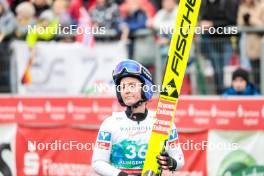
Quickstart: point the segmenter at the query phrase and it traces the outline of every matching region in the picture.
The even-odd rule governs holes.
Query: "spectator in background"
[[[59,26],[65,33],[62,33],[58,35],[56,35],[56,40],[62,41],[65,42],[72,42],[74,41],[74,37],[71,35],[70,31],[70,27],[73,23],[73,21],[68,11],[68,4],[67,0],[55,0],[52,6],[53,13],[56,19],[58,20]],[[67,29],[67,31],[64,30]],[[68,28],[65,28],[66,27]]]
[[[36,27],[32,30],[28,31],[28,33],[26,39],[29,48],[34,48],[35,44],[40,40],[45,41],[49,41],[53,39],[54,39],[58,26],[58,21],[54,16],[53,12],[51,10],[47,10],[43,12],[42,13],[37,22]]]
[[[155,6],[156,10],[160,10],[162,7],[162,0],[151,0],[152,4]]]
[[[243,69],[239,68],[233,72],[232,77],[232,83],[231,87],[226,90],[223,95],[227,96],[230,95],[230,96],[233,95],[247,96],[252,95],[259,95],[259,94],[256,88],[253,84],[249,82],[249,75],[247,71]]]
[[[124,0],[115,0],[114,2],[119,5],[123,4],[124,2]]]
[[[175,23],[175,21],[178,9],[178,5],[176,4],[176,0],[162,0],[162,9],[160,9],[154,17],[154,18],[149,20],[148,22],[148,26],[151,27],[153,27],[158,34],[158,39],[157,41],[160,46],[160,50],[162,58],[162,60],[163,66],[166,62],[167,56],[169,48],[169,45],[171,37]]]
[[[237,12],[238,6],[238,0],[203,0],[202,3],[200,12],[201,18],[200,24],[207,32],[202,36],[202,43],[201,45],[203,54],[210,60],[213,66],[214,70],[214,78],[217,95],[218,94],[222,93],[224,87],[223,80],[223,72],[224,66],[228,65],[230,58],[232,54],[232,48],[230,40],[231,35],[225,34],[221,34],[216,32],[217,29],[222,28],[220,31],[223,31],[223,27],[232,26],[236,25]]]
[[[0,43],[7,42],[9,42],[12,37],[12,35],[14,32],[16,25],[16,20],[13,14],[9,9],[9,8],[8,4],[6,0],[0,0]]]
[[[35,16],[38,18],[42,13],[43,12],[46,10],[50,9],[50,5],[48,4],[48,0],[32,0],[33,6],[34,4],[35,12]]]
[[[73,24],[71,17],[67,10],[68,8],[68,4],[66,0],[55,0],[52,7],[54,15],[55,15],[55,18],[57,18],[59,23],[61,26],[62,27],[67,27],[71,25],[72,24]]]
[[[77,24],[79,20],[80,16],[80,10],[78,10],[82,7],[84,7],[87,11],[91,11],[91,9],[95,7],[96,1],[97,0],[71,0],[70,3],[69,8],[68,10],[72,18],[73,18],[74,24]]]
[[[117,5],[115,3],[111,3],[110,0],[97,0],[95,8],[91,11],[91,18],[93,25],[93,27],[105,27],[108,36],[102,36],[105,37],[115,39],[119,39],[119,37],[121,34],[127,36],[128,34],[128,30],[126,26],[122,20],[120,16],[119,10]],[[122,37],[120,38],[128,38],[126,37],[120,36]]]
[[[239,8],[237,22],[239,26],[263,27],[264,27],[264,4],[257,0],[243,0],[240,5]],[[254,77],[254,81],[259,91],[260,83],[260,64],[261,44],[262,35],[259,33],[254,33],[250,32],[252,33],[247,33],[245,37],[245,46],[246,54],[250,61]]]
[[[9,92],[9,94],[11,89],[10,86],[10,62],[11,50],[9,46],[10,40],[11,42],[12,35],[14,31],[16,22],[13,14],[9,9],[9,7],[6,0],[0,0],[0,92]]]
[[[150,18],[154,17],[154,16],[156,12],[155,6],[149,1],[151,0],[138,0],[140,1],[136,3],[139,3],[140,9],[144,11],[146,14],[148,18]],[[129,2],[130,4],[129,0],[125,0],[123,4],[120,5],[121,16],[124,17],[128,15],[129,11],[129,5],[130,7]]]
[[[128,47],[128,54],[130,58],[133,58],[134,46],[134,41],[135,37],[134,35],[137,30],[146,28],[147,16],[145,12],[140,8],[140,4],[139,0],[127,0],[128,9],[128,13],[124,20],[129,30],[129,35],[130,43]]]
[[[17,23],[15,33],[16,38],[19,39],[25,40],[26,38],[27,33],[29,26],[34,27],[34,26],[36,23],[36,21],[34,17],[35,13],[35,10],[33,4],[29,2],[23,2],[17,6],[15,10],[16,12],[16,19]]]
[[[146,24],[147,18],[146,14],[142,9],[141,11],[139,0],[127,0],[128,6],[128,13],[126,17],[125,18],[125,22],[128,26],[130,32],[132,33],[138,30],[138,29],[142,29],[146,28]]]
[[[164,29],[164,31],[169,31],[170,33],[172,28],[173,30],[175,23],[175,21],[178,9],[178,5],[176,4],[176,0],[162,0],[162,9],[160,9],[154,17],[153,20],[153,26],[155,30],[160,31],[160,29]]]
[[[20,3],[27,1],[28,0],[12,0],[8,1],[10,2],[10,8],[15,15],[16,11],[15,10]]]

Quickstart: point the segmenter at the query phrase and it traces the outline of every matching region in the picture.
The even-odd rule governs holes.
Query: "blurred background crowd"
[[[178,0],[27,0],[0,0],[0,92],[5,93],[10,93],[10,80],[9,75],[10,59],[12,52],[9,44],[14,40],[23,40],[27,42],[28,47],[33,50],[37,41],[53,41],[70,43],[71,42],[80,42],[80,37],[75,33],[57,33],[53,31],[57,29],[71,26],[75,29],[85,22],[94,29],[99,29],[104,26],[105,32],[102,36],[98,31],[93,30],[93,40],[88,44],[93,45],[99,42],[110,42],[123,41],[127,47],[127,54],[129,58],[137,60],[149,68],[153,74],[156,82],[160,82],[163,70],[167,57],[171,35],[171,29],[173,29],[178,9]],[[203,0],[201,6],[198,26],[202,26],[207,29],[211,27],[235,27],[236,32],[225,34],[210,34],[208,30],[203,33],[195,36],[184,81],[183,94],[213,95],[218,94],[223,94],[229,84],[227,77],[235,79],[232,75],[233,71],[238,67],[244,68],[240,77],[245,78],[247,83],[252,83],[254,91],[261,92],[261,69],[261,58],[264,59],[263,53],[264,46],[261,42],[264,32],[264,1],[260,0]],[[36,31],[29,31],[29,26],[36,27],[50,27],[44,32]]]

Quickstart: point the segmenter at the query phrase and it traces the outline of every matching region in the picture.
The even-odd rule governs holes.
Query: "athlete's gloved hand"
[[[128,176],[128,174],[124,172],[121,171],[118,175],[119,176]]]
[[[157,157],[157,161],[160,166],[160,169],[164,170],[168,170],[173,171],[176,169],[177,165],[177,164],[176,160],[169,156],[169,154],[165,151],[163,152],[158,156]]]

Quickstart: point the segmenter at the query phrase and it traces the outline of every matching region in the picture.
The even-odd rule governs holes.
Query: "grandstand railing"
[[[209,81],[206,85],[209,91],[205,92],[204,91],[201,82],[199,82],[200,86],[200,91],[197,91],[197,87],[199,86],[194,84],[194,80],[198,78],[199,74],[195,71],[197,66],[194,65],[193,67],[189,67],[188,71],[187,69],[187,74],[189,74],[191,79],[191,86],[193,89],[192,94],[215,94],[215,92],[211,90],[215,89],[213,84],[211,79],[205,81]],[[152,58],[155,68],[155,83],[160,85],[162,81],[163,70],[161,60],[161,56],[159,51],[159,47],[155,42],[151,51],[144,51],[150,54],[154,53],[154,57]],[[264,92],[264,38],[263,38],[261,46],[261,50],[260,71],[260,86],[259,86],[262,93]],[[193,48],[193,54],[192,52],[190,56],[196,56],[198,62],[203,62],[205,61],[201,59],[203,54],[201,51],[201,41],[196,37],[194,41]],[[241,33],[252,33],[250,32],[257,33],[264,33],[264,28],[262,27],[238,27],[238,32]],[[146,29],[144,30],[139,30],[138,32],[134,33],[134,37],[139,38],[139,39],[148,36],[152,36],[154,39],[153,31],[149,30],[150,29]],[[112,37],[116,34],[112,31],[107,31],[107,33],[103,36],[108,37]],[[10,84],[16,84],[13,79],[12,80],[10,75],[9,74],[10,80]],[[227,69],[227,74],[230,78],[231,71]],[[15,64],[11,62],[9,67],[15,67]],[[201,70],[205,69],[202,66]],[[3,64],[2,67],[4,66]]]
[[[202,80],[201,77],[208,77],[205,75],[201,75],[200,71],[208,71],[207,74],[211,74],[209,70],[204,70],[204,65],[208,65],[208,58],[205,57],[207,48],[201,48],[204,46],[213,46],[216,48],[220,47],[223,43],[227,42],[226,40],[208,41],[202,41],[201,36],[197,35],[196,36],[193,43],[193,54],[191,50],[190,59],[191,61],[193,56],[196,58],[194,63],[200,64],[200,66],[195,65],[188,70],[187,68],[187,72],[190,76],[192,90],[192,94],[201,94],[205,95],[216,94],[215,87],[219,85],[214,85],[214,80],[213,76],[209,76],[208,78],[204,78],[203,85],[200,80]],[[223,90],[230,85],[231,81],[231,77],[232,71],[236,68],[232,64],[236,65],[238,63],[230,63],[229,66],[224,68],[224,77],[223,75],[224,82],[223,87],[219,88]],[[261,49],[261,53],[260,62],[261,62],[259,72],[261,78],[259,87],[261,92],[264,93],[264,37],[263,37]],[[247,33],[260,33],[260,34],[264,33],[264,27],[237,27],[238,34]],[[156,79],[156,83],[160,84],[162,79],[162,70],[160,66],[160,55],[158,51],[158,56],[155,57],[156,61],[155,62],[155,67],[157,68]],[[245,49],[239,47],[239,43],[235,41],[236,43],[235,49],[233,46],[234,41],[230,41],[230,46],[232,46],[231,53],[230,57],[236,53],[239,58],[239,63],[241,58],[240,55],[240,51]],[[195,83],[198,79],[199,84]],[[235,62],[230,60],[229,60],[229,62]],[[197,69],[200,69],[198,72]]]

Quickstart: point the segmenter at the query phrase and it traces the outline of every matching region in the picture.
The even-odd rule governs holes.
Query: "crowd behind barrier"
[[[0,0],[0,6],[2,6],[0,21],[1,25],[0,30],[0,61],[1,65],[0,70],[0,92],[7,93],[14,93],[12,87],[13,81],[10,75],[10,71],[14,65],[11,60],[12,50],[10,46],[13,40],[24,40],[27,44],[33,58],[36,53],[35,48],[38,41],[44,41],[48,42],[52,41],[68,43],[78,42],[91,48],[100,43],[112,43],[117,41],[121,41],[126,44],[127,57],[133,59],[137,60],[149,68],[154,76],[155,83],[160,84],[164,70],[172,31],[178,8],[178,2],[174,0],[153,1],[145,0],[134,0],[117,1],[111,0],[99,1],[93,0],[85,1],[73,0],[69,1],[63,0],[59,0],[51,1],[47,0],[33,1],[12,1]],[[252,0],[252,2],[247,2],[235,0],[231,1],[211,1],[207,0],[202,3],[198,27],[203,27],[204,32],[195,36],[184,81],[183,94],[194,94],[203,95],[222,94],[230,84],[231,76],[236,67],[241,67],[247,70],[250,74],[250,81],[257,87],[258,91],[263,92],[264,86],[263,77],[261,73],[263,62],[263,51],[264,45],[260,43],[264,32],[264,24],[263,13],[264,5],[263,1]],[[218,34],[219,31],[223,32],[222,27],[226,27],[225,32],[232,32]],[[68,29],[62,31],[57,29]]]

